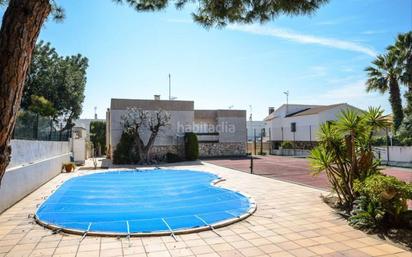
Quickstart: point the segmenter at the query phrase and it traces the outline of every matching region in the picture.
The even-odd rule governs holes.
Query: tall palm
[[[367,91],[378,91],[383,94],[384,93],[389,92],[389,100],[391,105],[394,118],[394,122],[393,126],[395,131],[398,129],[402,122],[404,116],[402,108],[402,99],[401,99],[399,83],[402,72],[402,70],[397,64],[397,60],[396,55],[392,52],[387,53],[389,54],[383,55],[378,55],[372,63],[373,65],[368,67],[365,69],[367,72],[369,77],[366,83]]]
[[[407,107],[405,113],[412,116],[412,31],[403,34],[399,34],[395,43],[395,44],[388,47],[388,51],[396,57],[397,61],[397,65],[401,71],[400,78],[401,82],[409,88],[405,94],[405,98],[407,99]]]

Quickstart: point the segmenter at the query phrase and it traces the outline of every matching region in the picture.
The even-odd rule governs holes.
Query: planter
[[[74,171],[75,167],[76,166],[72,163],[66,163],[68,164],[64,164],[63,166],[66,172],[66,173],[70,173],[70,172]]]

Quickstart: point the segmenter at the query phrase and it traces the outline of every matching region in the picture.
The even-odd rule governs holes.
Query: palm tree
[[[408,87],[407,93],[406,91],[405,96],[407,100],[407,106],[405,110],[405,114],[412,115],[412,31],[403,34],[399,34],[396,41],[394,45],[392,45],[387,48],[390,53],[396,57],[397,61],[397,65],[401,70],[400,79],[402,83]]]
[[[402,99],[401,99],[399,83],[402,72],[402,70],[397,64],[397,56],[392,52],[387,53],[389,54],[383,55],[378,55],[374,61],[372,62],[373,66],[370,66],[365,69],[367,72],[369,77],[366,83],[367,89],[368,92],[373,91],[378,91],[383,94],[389,91],[390,98],[389,98],[391,105],[394,118],[394,122],[393,126],[395,131],[398,129],[402,122],[404,116],[402,108]]]

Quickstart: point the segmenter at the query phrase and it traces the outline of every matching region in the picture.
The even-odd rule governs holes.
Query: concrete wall
[[[351,109],[357,111],[362,111],[354,107],[346,104],[342,104],[330,109],[324,110],[318,113],[309,115],[300,115],[288,117],[284,118],[280,117],[275,118],[270,121],[271,133],[271,141],[305,141],[309,142],[318,140],[318,132],[320,125],[328,121],[334,121],[338,119],[341,111],[347,109]],[[291,123],[296,122],[296,133],[291,132]]]
[[[41,141],[19,140],[11,140],[12,150],[12,162],[7,169],[0,186],[0,213],[14,204],[57,175],[61,172],[62,164],[70,160],[69,143],[67,142],[49,142]]]
[[[23,165],[27,165],[31,163],[49,158],[60,155],[70,153],[69,142],[45,141],[23,140],[11,140],[12,154],[11,161],[7,169]]]
[[[224,143],[235,143],[240,142],[245,143],[247,140],[246,117],[218,117],[217,120],[217,124],[221,126],[222,129],[219,132],[219,142]]]
[[[319,115],[307,115],[305,116],[301,116],[285,118],[276,118],[272,120],[271,131],[271,141],[293,141],[295,135],[295,141],[313,141],[317,139],[317,131],[319,128]],[[296,122],[296,131],[294,136],[291,130],[291,123]]]
[[[412,147],[410,146],[390,146],[389,149],[389,161],[392,162],[408,163],[412,163]],[[388,161],[387,148],[385,147],[376,147],[376,152],[378,156],[381,160],[386,161]]]

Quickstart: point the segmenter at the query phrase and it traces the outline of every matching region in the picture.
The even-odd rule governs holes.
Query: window
[[[291,125],[291,132],[296,132],[296,122],[292,122]]]

